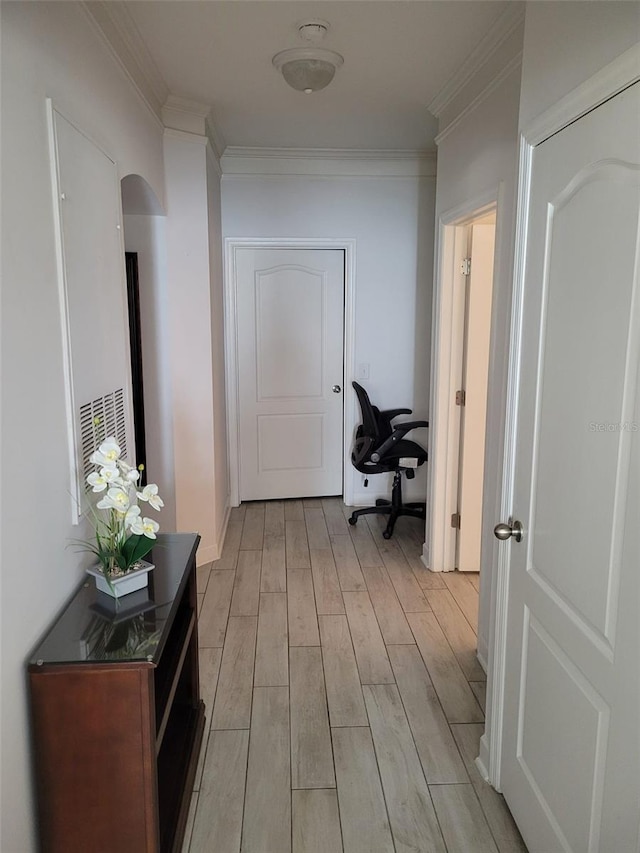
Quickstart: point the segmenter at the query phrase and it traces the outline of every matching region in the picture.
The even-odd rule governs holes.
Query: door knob
[[[511,518],[508,523],[500,523],[495,526],[494,530],[494,534],[496,538],[503,541],[513,537],[517,543],[523,539],[523,526],[521,522],[516,520],[512,522]]]
[[[341,386],[337,384],[336,384],[332,386],[332,391],[337,394],[341,392]]]

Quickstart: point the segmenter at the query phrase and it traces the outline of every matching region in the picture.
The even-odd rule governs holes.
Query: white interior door
[[[340,250],[268,249],[244,248],[237,252],[237,309],[240,499],[249,500],[342,494],[343,417],[344,252]]]
[[[463,386],[465,393],[461,427],[459,489],[458,501],[460,520],[457,542],[458,546],[457,567],[461,572],[479,571],[481,554],[483,488],[485,449],[487,396],[491,329],[491,319],[495,234],[495,224],[473,224],[470,228],[470,247],[471,267],[467,282],[464,357],[464,373]]]
[[[640,84],[635,85],[535,148],[533,159],[526,265],[514,514],[525,525],[522,542],[510,541],[508,644],[502,778],[503,791],[531,853],[567,851],[574,853],[637,853],[639,838],[640,768],[639,631],[640,521],[640,407],[638,381],[639,339]]]

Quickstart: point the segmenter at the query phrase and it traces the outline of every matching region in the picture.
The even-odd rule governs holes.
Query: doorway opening
[[[430,477],[430,518],[427,523],[429,534],[425,561],[433,571],[476,573],[480,572],[481,563],[483,498],[485,467],[485,441],[490,348],[497,203],[495,199],[481,206],[476,205],[442,219],[440,225],[440,250],[435,313],[435,344],[432,377],[432,396],[433,428]]]
[[[136,463],[143,466],[140,475],[140,483],[143,487],[147,481],[146,437],[144,399],[142,344],[142,332],[140,306],[138,260],[138,252],[125,252],[125,261],[127,292],[130,349],[131,357],[132,399],[136,456]]]

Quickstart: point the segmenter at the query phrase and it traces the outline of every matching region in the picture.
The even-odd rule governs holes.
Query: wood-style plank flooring
[[[391,541],[382,537],[384,522],[374,516],[362,517],[354,528],[345,522],[349,512],[338,498],[248,503],[232,511],[221,559],[198,569],[201,690],[206,707],[207,721],[183,851],[194,853],[527,853],[502,797],[482,780],[474,764],[484,727],[485,675],[475,655],[478,599],[477,575],[427,573],[420,560],[423,528],[419,520],[400,518]]]

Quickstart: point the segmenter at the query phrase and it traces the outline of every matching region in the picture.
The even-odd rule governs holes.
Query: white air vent
[[[127,458],[127,445],[124,389],[119,389],[80,407],[81,471],[81,479],[80,490],[82,494],[84,479],[94,469],[89,460],[92,454],[106,437],[115,437],[121,449],[122,458]]]

